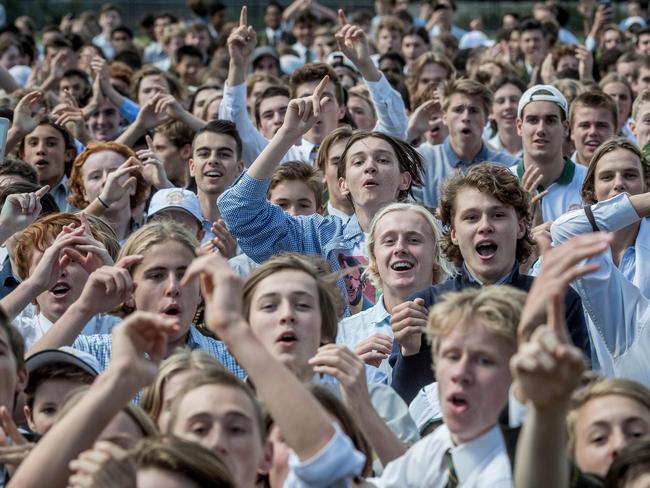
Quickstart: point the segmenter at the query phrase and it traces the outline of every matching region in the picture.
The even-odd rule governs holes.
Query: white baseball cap
[[[203,219],[201,213],[199,201],[196,194],[186,189],[180,188],[168,188],[159,190],[152,197],[147,214],[147,220],[149,220],[156,214],[165,210],[174,209],[185,211],[192,216],[202,225]]]
[[[517,114],[520,119],[524,109],[529,103],[537,101],[545,101],[557,104],[561,109],[566,117],[568,117],[568,103],[565,97],[558,89],[551,85],[535,85],[524,92],[521,97],[518,106]]]

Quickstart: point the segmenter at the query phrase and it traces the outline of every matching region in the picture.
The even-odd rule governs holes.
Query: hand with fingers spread
[[[221,255],[227,259],[237,256],[237,241],[228,230],[223,219],[219,219],[213,223],[211,229],[215,236],[211,241],[215,248]]]
[[[35,192],[9,195],[6,200],[0,211],[0,233],[3,237],[3,241],[15,233],[24,229],[34,222],[41,212],[41,204],[40,200],[51,188],[47,185]]]
[[[157,93],[142,106],[136,117],[134,124],[141,132],[146,132],[166,123],[172,120],[166,112],[157,112],[155,107],[163,94]]]
[[[116,371],[128,371],[130,385],[134,394],[142,388],[151,384],[157,375],[159,364],[166,355],[168,338],[178,332],[180,326],[176,318],[148,312],[136,311],[130,315],[122,322],[113,328],[112,335],[112,358],[108,369]]]
[[[298,140],[314,126],[318,120],[321,112],[327,104],[333,102],[324,92],[326,86],[329,81],[329,77],[325,76],[317,86],[314,91],[313,95],[296,99],[292,99],[288,105],[283,124],[279,131],[292,140]]]
[[[82,309],[89,316],[93,316],[100,313],[105,313],[113,311],[129,299],[133,291],[133,284],[131,276],[127,268],[132,265],[141,262],[143,258],[141,255],[125,256],[113,266],[103,266],[97,269],[90,274],[86,283],[77,302],[77,306]]]
[[[83,229],[87,241],[76,244],[72,247],[63,250],[70,259],[79,263],[84,269],[89,274],[102,266],[113,266],[114,262],[104,245],[93,236],[89,225],[85,213],[81,212],[79,216],[81,223],[79,227]],[[77,227],[72,224],[63,228],[63,233],[72,233]]]
[[[354,353],[359,356],[362,361],[372,366],[379,367],[383,360],[387,359],[390,355],[393,341],[392,337],[385,334],[376,333],[355,345]]]
[[[74,137],[84,143],[87,143],[90,139],[86,126],[86,122],[83,110],[76,106],[76,101],[74,105],[70,101],[75,99],[67,93],[66,102],[58,104],[51,113],[54,118],[56,123],[65,127],[74,135]]]
[[[438,97],[427,101],[416,108],[411,114],[408,121],[407,134],[407,140],[412,141],[418,139],[425,133],[438,125],[438,120],[441,115],[441,106]]]
[[[173,188],[174,186],[169,180],[166,173],[164,165],[157,154],[155,153],[151,137],[147,134],[146,139],[148,148],[139,150],[135,154],[142,164],[142,173],[146,182],[158,189],[169,188]]]
[[[428,317],[428,311],[424,306],[424,299],[417,298],[413,301],[407,301],[393,308],[391,319],[391,327],[393,331],[395,340],[400,344],[402,357],[411,356],[417,354],[420,350],[422,341],[422,337],[426,329]]]
[[[73,473],[68,480],[68,488],[113,488],[117,486],[127,488],[136,488],[136,471],[133,462],[129,459],[127,451],[111,442],[105,441],[99,441],[89,450],[82,452],[77,458],[70,462],[70,469]]]
[[[179,101],[172,95],[168,93],[159,92],[152,98],[155,100],[154,111],[157,115],[159,117],[163,119],[173,119],[177,120],[181,118],[185,110]]]
[[[43,253],[39,261],[30,271],[29,277],[23,282],[33,290],[33,292],[36,296],[50,289],[59,279],[64,268],[70,263],[71,259],[65,251],[77,245],[86,244],[88,241],[82,228],[78,228],[68,232],[61,232],[54,241]]]
[[[603,233],[594,233],[577,236],[557,247],[550,250],[543,255],[543,261],[539,273],[536,277],[530,290],[522,313],[518,330],[518,338],[520,343],[525,342],[536,328],[546,321],[546,306],[553,296],[557,295],[564,298],[571,282],[575,279],[598,269],[598,264],[583,264],[583,260],[606,251],[610,245],[612,240],[611,235]]]
[[[27,441],[23,435],[18,430],[13,420],[11,415],[4,405],[0,409],[0,422],[1,426],[0,435],[0,464],[6,466],[11,475],[29,454],[34,446],[34,444]]]
[[[315,373],[330,375],[336,378],[342,386],[342,397],[344,402],[352,413],[360,409],[362,404],[366,405],[370,403],[364,363],[357,355],[344,346],[333,344],[327,344],[319,348],[315,356],[309,360],[309,364],[312,366]]]
[[[99,198],[106,204],[108,210],[118,202],[137,185],[137,180],[134,175],[141,170],[141,166],[136,157],[130,157],[114,171],[109,173]]]
[[[553,295],[547,305],[547,324],[536,328],[529,341],[521,344],[516,355],[512,357],[510,365],[513,378],[523,396],[539,410],[550,409],[555,409],[562,404],[567,405],[575,388],[579,385],[582,373],[585,368],[585,361],[581,350],[571,344],[565,320],[564,297],[559,295]]]
[[[249,62],[256,45],[256,33],[253,27],[248,24],[247,13],[247,7],[243,5],[240,14],[239,26],[232,31],[227,41],[229,54],[232,62],[236,63],[241,66],[247,66]]]
[[[556,78],[557,73],[555,68],[553,65],[553,59],[551,53],[548,53],[546,57],[542,59],[540,56],[539,61],[540,64],[536,63],[535,62],[534,66],[539,66],[541,65],[540,69],[539,74],[543,83],[548,84],[552,83]]]
[[[548,194],[548,190],[538,191],[544,176],[538,166],[526,168],[522,178],[522,185],[528,192],[531,196],[531,204],[533,211],[533,226],[541,225],[543,222],[542,208],[541,207],[542,198]]]
[[[43,102],[43,93],[40,91],[32,91],[21,98],[14,110],[12,125],[12,129],[22,136],[26,135],[36,128],[46,113],[46,109]]]

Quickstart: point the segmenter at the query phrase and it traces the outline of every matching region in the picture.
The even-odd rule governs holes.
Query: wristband
[[[99,195],[97,198],[97,199],[102,206],[106,209],[110,208],[109,207],[109,205],[103,201],[100,197]]]

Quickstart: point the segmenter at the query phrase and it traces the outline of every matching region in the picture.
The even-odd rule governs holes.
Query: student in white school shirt
[[[247,24],[246,6],[240,15],[240,26],[232,32],[228,40],[230,62],[227,81],[224,90],[224,96],[219,109],[219,118],[234,121],[243,140],[244,151],[242,157],[246,167],[250,166],[269,142],[255,127],[249,116],[246,104],[246,74],[256,42],[255,30]],[[407,119],[404,104],[400,94],[392,88],[385,77],[372,62],[366,35],[359,27],[348,24],[342,11],[338,15],[342,27],[336,35],[340,50],[352,62],[362,75],[369,90],[378,119],[375,130],[403,139],[406,137]],[[330,79],[325,88],[325,93],[333,102],[323,111],[319,122],[291,147],[282,161],[297,160],[314,163],[320,145],[326,136],[334,130],[345,113],[342,88],[333,69],[325,63],[304,65],[292,73],[290,80],[291,98],[301,98],[312,94],[320,81],[325,75],[329,75]]]
[[[519,102],[518,111],[517,128],[523,143],[523,160],[510,168],[521,180],[525,171],[530,168],[538,168],[541,178],[540,184],[547,192],[541,201],[543,221],[551,221],[568,211],[581,207],[580,189],[586,173],[586,167],[563,158],[561,141],[565,139],[568,132],[568,102],[559,90],[549,85],[536,85],[525,91]]]
[[[443,487],[452,486],[475,487],[513,487],[512,470],[503,435],[497,423],[499,415],[507,403],[511,377],[508,365],[517,348],[516,330],[526,294],[507,286],[491,286],[477,289],[473,288],[448,294],[432,309],[427,326],[431,341],[439,388],[439,396],[444,424],[414,445],[401,457],[388,464],[381,477],[368,480],[375,487]]]

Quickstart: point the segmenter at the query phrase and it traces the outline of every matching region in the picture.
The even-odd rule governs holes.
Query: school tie
[[[445,453],[444,457],[446,464],[448,479],[445,488],[455,488],[459,485],[459,481],[455,470],[450,448]]]
[[[314,167],[317,156],[320,145],[316,144],[311,150],[309,156],[309,161]]]

